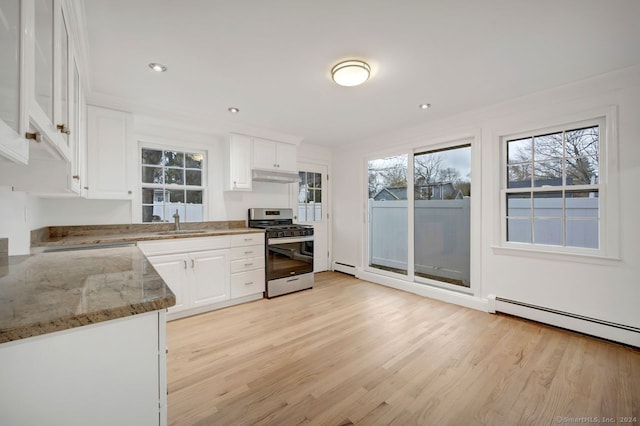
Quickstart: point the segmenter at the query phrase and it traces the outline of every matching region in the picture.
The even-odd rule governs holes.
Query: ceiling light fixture
[[[159,63],[155,63],[153,62],[148,65],[153,71],[159,72],[163,72],[167,71],[167,67],[164,65]]]
[[[371,70],[370,66],[365,62],[358,60],[348,60],[336,64],[331,70],[332,79],[339,85],[348,87],[360,85],[369,79]]]
[[[234,107],[229,107],[228,110],[230,113],[235,114],[239,112],[239,109]]]
[[[431,106],[431,104],[427,104],[429,103],[425,104],[421,104],[420,103],[419,108],[424,109],[429,109]]]

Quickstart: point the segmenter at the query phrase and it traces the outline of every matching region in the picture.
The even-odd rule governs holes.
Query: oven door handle
[[[280,238],[269,238],[268,240],[268,244],[269,246],[282,244],[294,243],[305,242],[313,241],[315,237],[311,236],[306,236],[302,237]]]

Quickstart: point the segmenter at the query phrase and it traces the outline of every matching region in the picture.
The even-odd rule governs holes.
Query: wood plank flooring
[[[270,300],[262,300],[168,323],[168,416],[170,425],[461,425],[572,424],[583,418],[613,418],[613,424],[637,424],[640,413],[640,350],[503,315],[492,315],[380,286],[338,273],[326,272],[316,275],[316,288]],[[636,422],[622,423],[624,417],[636,417]]]

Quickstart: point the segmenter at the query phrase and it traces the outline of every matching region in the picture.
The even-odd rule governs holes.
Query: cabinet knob
[[[71,132],[67,126],[66,124],[60,124],[56,125],[56,127],[61,133],[69,135]]]
[[[132,191],[130,190],[127,192],[130,196],[132,193]]]

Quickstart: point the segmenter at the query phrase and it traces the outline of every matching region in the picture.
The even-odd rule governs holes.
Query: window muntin
[[[184,222],[198,222],[204,220],[204,212],[203,201],[205,185],[203,180],[204,158],[203,153],[161,149],[141,148],[141,178],[142,222],[168,222],[173,221],[173,216],[177,211],[180,216],[180,220]]]
[[[298,215],[299,221],[305,222],[322,221],[322,174],[314,172],[300,171],[299,174],[300,177],[298,199]]]
[[[586,249],[600,249],[600,244],[600,163],[601,132],[603,127],[602,120],[596,120],[580,125],[566,125],[563,129],[550,132],[543,131],[506,139],[506,160],[504,165],[506,180],[504,187],[506,233],[505,238],[507,242]]]

